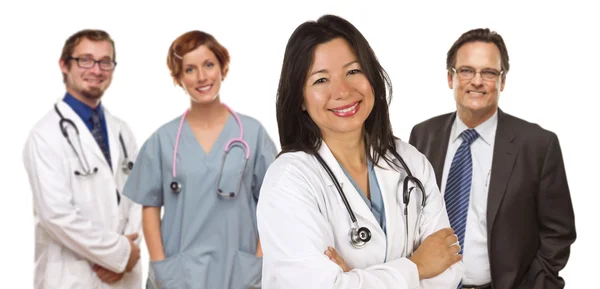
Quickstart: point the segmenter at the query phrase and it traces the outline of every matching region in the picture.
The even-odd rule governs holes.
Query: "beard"
[[[103,94],[104,91],[99,88],[93,87],[91,88],[86,90],[82,90],[81,93],[84,98],[91,100],[97,100],[101,98]]]

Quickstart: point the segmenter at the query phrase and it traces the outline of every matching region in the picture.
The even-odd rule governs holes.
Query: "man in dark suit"
[[[487,29],[474,29],[463,34],[448,51],[447,57],[448,85],[453,90],[456,103],[456,112],[434,117],[415,126],[412,130],[409,142],[428,157],[435,171],[438,185],[444,197],[451,224],[458,237],[466,273],[462,281],[462,288],[492,288],[497,289],[520,288],[563,288],[565,283],[558,273],[566,266],[571,247],[576,238],[573,209],[559,142],[555,134],[537,125],[509,115],[498,108],[498,97],[504,86],[509,67],[509,59],[506,47],[500,35]]]

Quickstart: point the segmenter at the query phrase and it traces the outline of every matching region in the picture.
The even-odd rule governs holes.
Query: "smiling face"
[[[504,89],[505,77],[499,76],[494,79],[488,80],[483,78],[481,74],[492,71],[501,72],[501,55],[499,50],[494,43],[478,42],[471,42],[465,44],[458,49],[456,56],[456,63],[454,67],[456,71],[466,70],[475,71],[476,73],[472,79],[465,79],[461,78],[459,73],[448,72],[448,85],[454,92],[454,96],[459,114],[464,113],[468,115],[481,115],[485,120],[494,114],[498,107],[498,100],[500,92]]]
[[[183,87],[194,103],[209,103],[218,98],[222,80],[225,76],[217,58],[213,52],[205,45],[201,45],[183,56],[182,63],[182,71],[180,80]]]
[[[365,121],[373,109],[374,103],[373,89],[363,71],[356,55],[345,40],[341,38],[336,38],[328,42],[318,45],[315,50],[313,60],[304,90],[304,98],[303,109],[307,111],[311,118],[317,125],[325,138],[330,135],[352,134],[361,133]]]
[[[112,80],[113,70],[108,71],[100,68],[100,63],[96,63],[90,68],[81,68],[78,63],[74,58],[79,58],[81,62],[93,60],[111,62],[113,61],[114,50],[112,44],[108,41],[92,41],[84,37],[74,49],[70,59],[59,62],[61,70],[65,75],[65,83],[68,92],[75,97],[89,104],[97,104],[105,91],[109,86]]]

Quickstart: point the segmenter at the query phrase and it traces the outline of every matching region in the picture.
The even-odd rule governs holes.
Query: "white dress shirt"
[[[465,270],[465,274],[463,278],[463,284],[474,285],[482,285],[491,282],[490,266],[487,245],[487,221],[486,217],[487,209],[488,190],[491,173],[494,143],[497,126],[497,110],[494,115],[484,122],[475,128],[480,136],[471,144],[471,150],[473,166],[472,184],[471,188],[463,252],[463,261]],[[459,135],[468,128],[458,116],[452,126],[443,171],[441,192],[444,194],[447,180],[451,164],[455,154],[463,140]]]

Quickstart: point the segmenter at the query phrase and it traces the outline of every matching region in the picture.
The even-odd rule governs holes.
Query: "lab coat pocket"
[[[235,256],[233,269],[231,279],[231,288],[238,288],[249,289],[260,288],[261,286],[262,258],[257,257],[253,254],[251,254],[238,250]]]
[[[91,267],[87,261],[83,260],[65,260],[67,261],[52,262],[48,263],[45,280],[47,284],[53,284],[53,286],[49,285],[48,288],[94,288],[94,285]]]
[[[149,281],[154,289],[175,289],[184,288],[183,284],[184,280],[183,271],[180,265],[180,260],[179,256],[174,256],[164,260],[156,261],[150,261],[149,272]]]
[[[43,288],[60,288],[61,284],[64,284],[63,279],[67,279],[67,277],[63,275],[63,271],[62,269],[63,263],[59,261],[54,262],[48,262],[45,269],[44,274],[42,281],[44,285]]]
[[[99,176],[95,174],[91,176],[87,176],[75,175],[74,171],[82,171],[81,164],[77,158],[65,158],[63,161],[63,166],[67,168],[67,172],[70,177],[68,178],[69,182],[68,184],[74,193],[73,198],[76,204],[86,204],[92,201],[92,196],[94,191],[94,187],[96,180]]]

